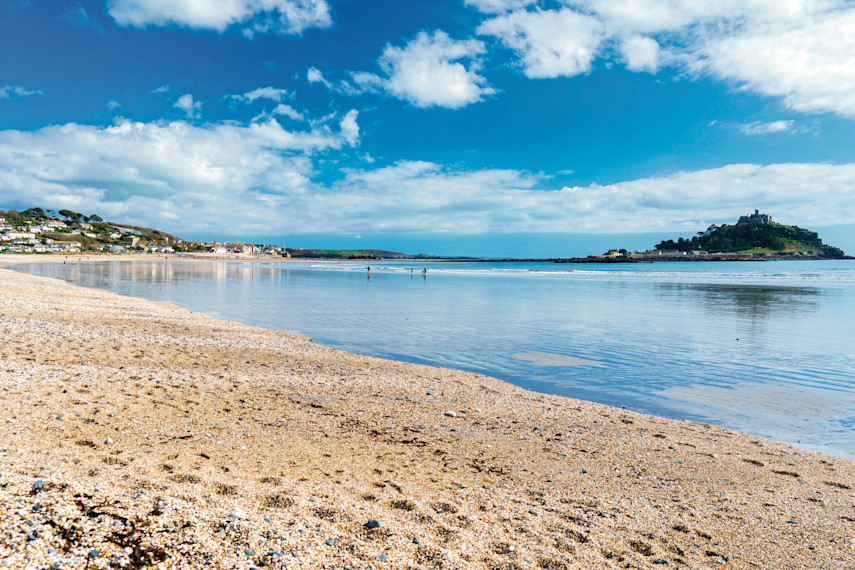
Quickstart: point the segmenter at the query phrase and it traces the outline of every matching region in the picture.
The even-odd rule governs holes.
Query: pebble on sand
[[[385,523],[378,519],[369,519],[364,526],[370,529],[385,528]]]

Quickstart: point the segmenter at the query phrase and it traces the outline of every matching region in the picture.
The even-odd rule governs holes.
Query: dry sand
[[[73,286],[62,282],[0,269],[0,568],[214,567],[219,568],[855,568],[855,463],[710,425],[662,419],[576,400],[533,393],[481,375],[364,357],[313,344],[306,338],[222,321],[168,305]],[[364,526],[370,518],[381,521],[379,529]]]

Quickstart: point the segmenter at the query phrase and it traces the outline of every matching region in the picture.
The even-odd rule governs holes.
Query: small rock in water
[[[456,412],[452,411],[446,411],[445,413],[444,411],[444,416],[451,417],[455,417],[457,416]]]
[[[233,519],[244,520],[248,518],[247,513],[239,507],[235,507],[230,513],[230,517]]]
[[[371,529],[382,528],[386,527],[384,522],[378,519],[370,519],[365,523],[364,527]]]

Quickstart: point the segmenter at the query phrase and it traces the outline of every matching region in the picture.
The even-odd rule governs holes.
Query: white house
[[[65,222],[57,220],[47,220],[44,222],[44,226],[50,228],[64,228],[68,226]]]
[[[35,239],[35,234],[31,232],[7,232],[3,237],[8,240],[19,239]]]

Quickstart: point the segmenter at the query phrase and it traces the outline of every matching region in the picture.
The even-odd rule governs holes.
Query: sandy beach
[[[0,268],[0,568],[486,568],[855,568],[855,463],[718,427],[643,415],[597,404],[530,392],[482,375],[365,357],[314,344],[308,338],[215,319],[171,305],[126,297]]]

